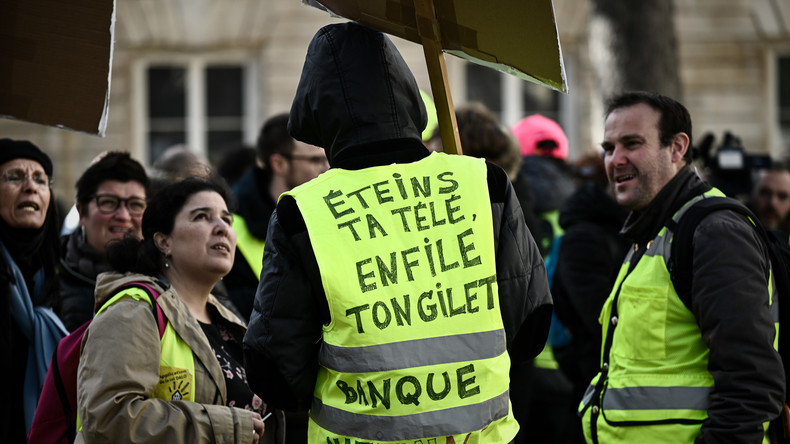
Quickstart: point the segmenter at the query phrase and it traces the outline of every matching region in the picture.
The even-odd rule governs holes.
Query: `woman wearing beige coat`
[[[144,240],[127,239],[109,247],[108,257],[116,272],[99,275],[96,291],[96,306],[98,313],[85,334],[78,374],[77,397],[82,429],[78,433],[76,442],[97,443],[252,443],[275,442],[275,433],[264,433],[262,415],[268,414],[267,407],[247,386],[241,354],[241,343],[245,330],[241,321],[210,294],[213,287],[232,267],[236,236],[231,226],[232,216],[228,209],[224,189],[210,182],[189,179],[163,188],[151,201],[143,217],[142,227]],[[161,366],[160,335],[151,305],[146,298],[132,297],[133,290],[120,288],[129,283],[144,283],[160,293],[157,302],[176,335],[191,349],[194,365],[194,384],[159,380],[167,369]],[[121,292],[125,296],[110,304],[104,304]],[[176,391],[191,392],[192,400],[182,395]],[[274,416],[267,422],[276,428]]]

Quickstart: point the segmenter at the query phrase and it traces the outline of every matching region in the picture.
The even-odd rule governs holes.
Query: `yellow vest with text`
[[[194,401],[195,385],[195,371],[193,354],[191,349],[181,338],[168,321],[165,330],[160,342],[161,347],[160,360],[160,373],[159,380],[152,397],[170,401]],[[139,301],[151,302],[144,289],[136,288],[129,288],[121,291],[107,301],[96,314],[97,317],[108,307],[121,299],[129,297]],[[78,415],[77,420],[77,431],[82,430],[81,423]]]
[[[313,405],[310,412],[309,443],[415,443],[508,443],[519,429],[509,407],[509,359],[499,305],[495,261],[492,215],[488,193],[485,162],[479,159],[435,153],[416,163],[372,167],[354,172],[335,168],[285,194],[293,196],[304,218],[319,268],[331,315],[331,322],[324,326]]]
[[[250,232],[245,219],[238,214],[234,214],[232,225],[237,235],[237,246],[248,265],[259,281],[262,269],[262,261],[265,243],[266,242],[256,237]]]
[[[664,226],[655,238],[647,244],[647,249],[632,271],[628,273],[636,247],[629,251],[620,270],[612,291],[605,303],[599,318],[603,333],[601,370],[593,380],[579,405],[586,442],[610,443],[614,442],[691,443],[700,432],[702,422],[706,420],[709,396],[715,382],[708,368],[709,350],[704,341],[695,317],[675,292],[667,266],[671,249],[672,232]],[[724,196],[715,188],[691,200],[672,217],[675,222],[696,202],[704,196]],[[778,323],[778,305],[773,303],[772,285],[767,295],[774,318]],[[613,327],[610,352],[605,356],[605,345]]]

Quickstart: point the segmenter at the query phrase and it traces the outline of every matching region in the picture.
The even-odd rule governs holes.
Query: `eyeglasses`
[[[22,169],[12,168],[5,171],[2,176],[4,179],[5,183],[20,187],[30,179],[31,179],[36,186],[41,189],[48,188],[52,182],[50,178],[44,173],[39,171],[29,174]]]
[[[328,161],[325,155],[313,155],[313,156],[293,154],[283,154],[283,158],[284,157],[290,160],[302,160],[307,161],[313,165],[320,166],[328,164]]]
[[[110,214],[114,212],[119,208],[121,204],[125,205],[130,215],[135,216],[141,216],[144,212],[147,206],[146,202],[144,199],[137,197],[132,197],[124,199],[114,195],[106,194],[92,196],[96,202],[99,211],[104,214]]]

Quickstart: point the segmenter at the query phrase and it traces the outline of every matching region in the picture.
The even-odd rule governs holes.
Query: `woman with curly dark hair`
[[[109,261],[115,271],[98,275],[96,291],[96,315],[85,334],[78,373],[77,391],[78,409],[81,425],[75,442],[156,442],[169,443],[224,442],[242,444],[275,441],[275,432],[263,434],[267,407],[249,388],[244,370],[241,343],[246,328],[238,317],[221,305],[211,293],[213,287],[232,268],[236,241],[226,190],[218,184],[200,179],[187,179],[165,186],[151,199],[142,219],[142,240],[131,237],[111,243],[107,252]],[[158,332],[151,305],[157,303],[167,322],[163,333]]]

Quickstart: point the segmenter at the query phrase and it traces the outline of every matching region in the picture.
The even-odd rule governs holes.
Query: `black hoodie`
[[[332,168],[358,169],[395,163],[404,164],[416,161],[430,155],[419,138],[426,121],[425,110],[412,74],[390,40],[385,35],[354,23],[328,25],[317,32],[309,47],[301,78],[290,114],[289,129],[293,138],[325,148]],[[270,223],[264,255],[263,271],[244,345],[248,380],[252,389],[271,405],[288,410],[305,410],[310,407],[318,369],[318,356],[323,324],[330,320],[320,274],[303,218],[293,198],[286,196],[278,204]],[[493,212],[497,277],[502,315],[511,359],[522,360],[535,356],[545,344],[552,307],[544,265],[534,241],[529,233],[509,179],[501,168],[487,163],[488,192]]]
[[[406,139],[421,142],[421,134],[427,123],[427,114],[415,80],[408,67],[390,40],[384,35],[352,22],[321,28],[309,45],[302,74],[292,106],[288,126],[289,131],[294,138],[303,142],[324,148],[331,167],[337,167],[338,161],[359,157],[360,153],[352,148],[391,140]],[[375,156],[384,150],[366,150]]]

